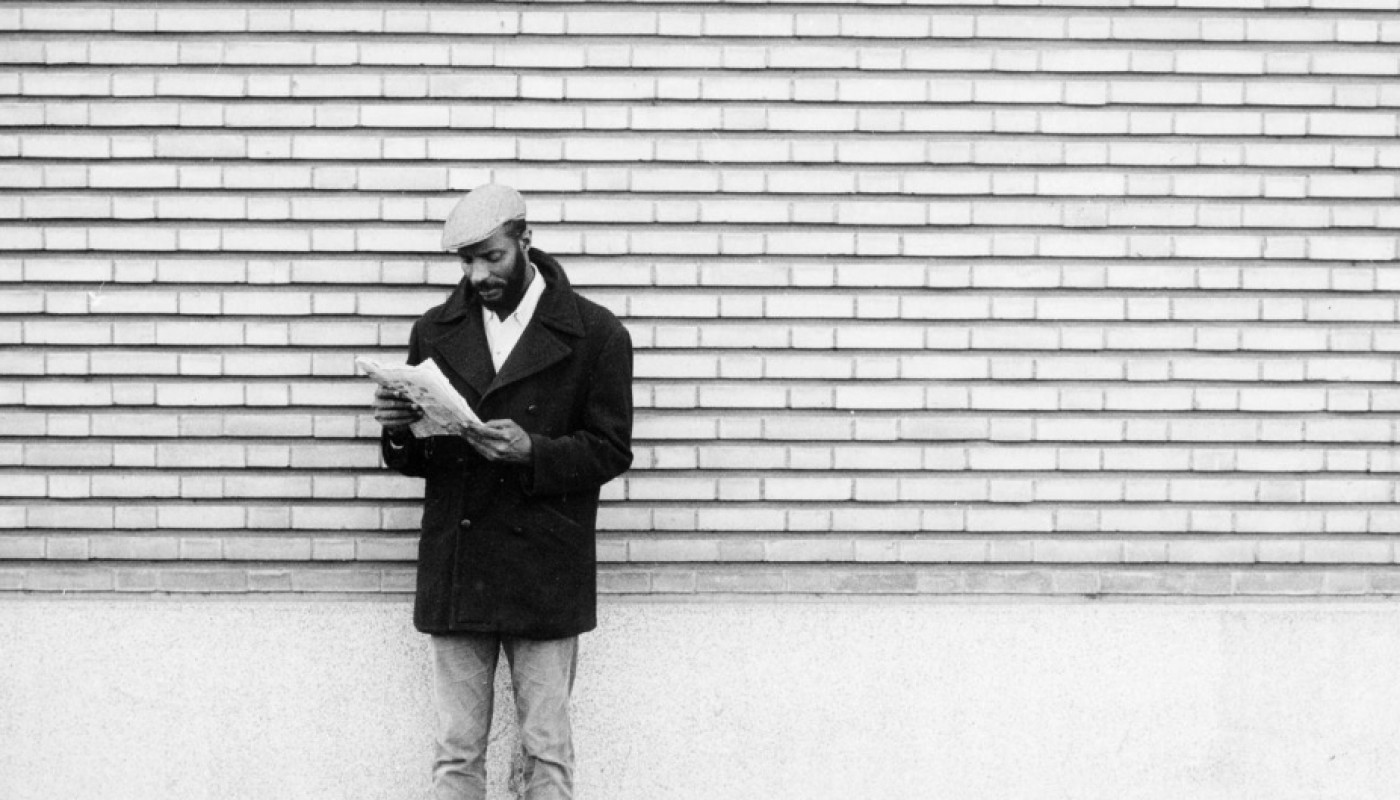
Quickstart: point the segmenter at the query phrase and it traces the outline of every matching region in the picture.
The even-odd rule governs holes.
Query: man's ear
[[[532,231],[528,228],[523,231],[518,240],[526,251],[528,251],[531,241]]]

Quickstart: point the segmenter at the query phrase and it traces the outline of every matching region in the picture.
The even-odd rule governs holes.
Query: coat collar
[[[572,351],[570,340],[583,334],[584,328],[576,297],[562,268],[552,257],[540,250],[530,248],[529,257],[546,284],[531,321],[498,374],[494,369],[485,334],[480,303],[466,280],[461,281],[443,307],[436,321],[446,330],[429,338],[429,345],[440,364],[458,376],[483,400],[492,392],[533,375],[567,357]]]

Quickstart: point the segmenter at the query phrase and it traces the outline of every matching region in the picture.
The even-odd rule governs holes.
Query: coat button
[[[459,528],[463,530],[467,530],[471,528],[472,524],[471,520],[467,518],[464,518],[459,521]]]
[[[529,404],[526,409],[528,413],[536,413],[538,410],[538,404]]]

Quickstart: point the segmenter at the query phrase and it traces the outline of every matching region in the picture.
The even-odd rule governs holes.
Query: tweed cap
[[[525,218],[526,210],[524,199],[515,189],[501,184],[486,184],[473,189],[458,202],[445,221],[441,246],[447,251],[455,251],[463,247],[483,240],[490,236],[494,230],[509,221]]]

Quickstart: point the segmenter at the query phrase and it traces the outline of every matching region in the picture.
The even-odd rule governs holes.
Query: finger
[[[380,413],[404,415],[417,417],[422,415],[421,409],[409,404],[389,404],[377,405],[373,408],[376,413]]]
[[[476,432],[484,439],[494,441],[508,441],[511,437],[511,432],[493,423],[487,423],[484,425],[475,427]]]
[[[417,413],[410,409],[390,409],[376,408],[373,413],[376,418],[381,419],[407,419],[411,420],[419,418],[422,415]]]
[[[419,415],[415,414],[410,411],[390,409],[380,409],[375,412],[376,418],[391,419],[416,419]]]

